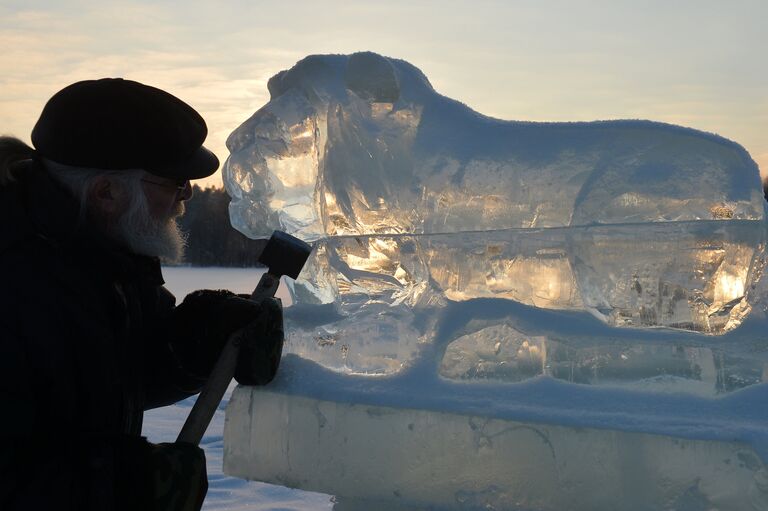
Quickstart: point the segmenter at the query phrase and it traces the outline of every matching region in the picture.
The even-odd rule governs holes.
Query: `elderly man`
[[[259,305],[226,291],[197,291],[178,305],[163,285],[159,258],[178,260],[185,241],[175,222],[192,194],[190,180],[209,176],[219,167],[217,157],[202,145],[207,133],[205,122],[191,106],[161,90],[128,80],[104,79],[74,83],[51,97],[32,132],[33,149],[11,136],[0,138],[0,403],[3,411],[0,423],[0,510],[193,509],[200,506],[207,487],[203,452],[195,446],[180,443],[152,445],[141,436],[143,410],[170,404],[200,391],[230,333],[245,328],[250,340],[242,351],[235,376],[241,383],[262,384],[273,379],[283,342],[281,309],[275,300]]]

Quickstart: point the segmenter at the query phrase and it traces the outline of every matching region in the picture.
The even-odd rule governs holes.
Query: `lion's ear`
[[[374,102],[384,102],[393,103],[397,101],[400,95],[400,89],[393,66],[386,58],[371,52],[363,52],[350,55],[345,72],[345,86],[363,99]]]

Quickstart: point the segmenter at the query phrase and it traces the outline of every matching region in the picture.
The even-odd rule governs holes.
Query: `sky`
[[[268,78],[310,54],[345,53],[368,50],[409,61],[421,69],[439,93],[463,102],[480,113],[503,119],[537,121],[583,121],[603,119],[649,119],[682,125],[720,134],[745,146],[766,176],[768,169],[768,1],[762,0],[636,0],[504,0],[279,1],[251,0],[209,2],[193,0],[169,1],[1,0],[0,13],[0,134],[15,135],[29,143],[29,134],[47,99],[62,87],[79,80],[107,77],[124,77],[160,87],[188,102],[202,114],[210,128],[206,145],[225,162],[225,137],[270,99],[266,86]],[[202,184],[220,185],[219,171]]]

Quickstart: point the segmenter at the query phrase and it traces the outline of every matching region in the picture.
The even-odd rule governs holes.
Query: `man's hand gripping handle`
[[[177,438],[177,442],[184,442],[198,445],[211,421],[234,375],[240,347],[243,341],[243,329],[231,335],[199,396]],[[256,302],[260,302],[275,295],[282,275],[297,278],[311,251],[311,246],[281,231],[275,231],[263,251],[259,261],[268,266],[268,271],[262,276],[252,294],[251,299]]]

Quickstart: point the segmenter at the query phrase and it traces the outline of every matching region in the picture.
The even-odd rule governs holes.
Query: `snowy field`
[[[202,441],[202,446],[206,453],[209,482],[209,489],[203,510],[257,511],[321,510],[333,508],[332,496],[237,479],[222,474],[224,411],[234,385],[228,391]],[[167,288],[176,295],[179,303],[187,293],[199,289],[228,289],[240,293],[252,292],[263,270],[246,269],[167,267],[163,270]],[[174,405],[150,411],[145,414],[143,433],[152,442],[174,442],[196,398],[190,398]],[[282,288],[277,292],[286,302],[287,295]]]

